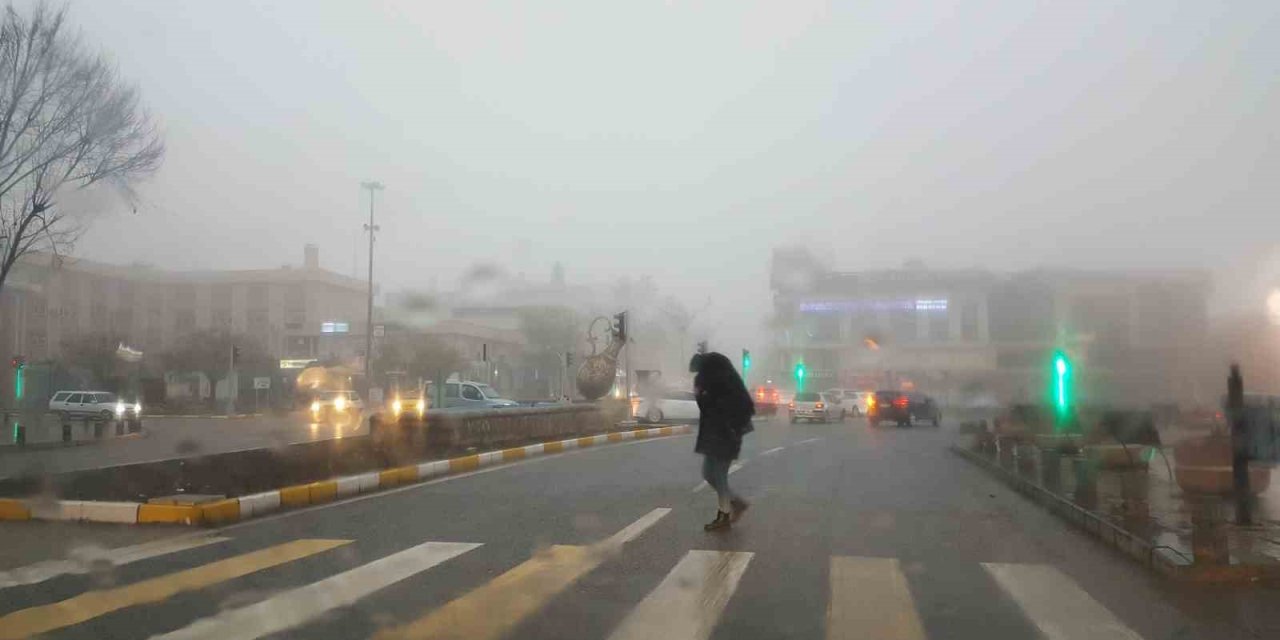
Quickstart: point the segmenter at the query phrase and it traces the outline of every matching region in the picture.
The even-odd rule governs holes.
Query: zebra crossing
[[[119,557],[135,565],[167,558],[186,568],[131,582],[92,588],[63,599],[10,610],[6,594],[21,589],[37,589],[60,578],[47,562],[37,571],[9,571],[9,581],[0,583],[0,638],[51,637],[85,623],[130,608],[163,607],[168,599],[230,584],[246,576],[276,571],[293,563],[329,557],[352,547],[356,540],[304,538],[247,550],[226,550],[219,559],[201,564],[181,562],[183,554],[227,548],[226,537],[131,550]],[[513,637],[521,624],[560,598],[590,598],[571,587],[587,574],[625,555],[627,544],[638,539],[671,511],[657,508],[606,539],[591,545],[554,545],[541,550],[445,601],[380,625],[371,635],[378,640],[397,638],[449,638],[490,639]],[[163,628],[133,628],[115,633],[119,637],[149,637],[169,640],[261,638],[345,615],[343,610],[411,578],[430,580],[434,572],[466,557],[494,551],[483,543],[462,541],[424,541],[310,582],[260,594],[260,598]],[[750,551],[694,549],[679,553],[674,565],[657,567],[654,576],[665,571],[611,628],[587,636],[626,640],[650,638],[704,640],[714,634],[759,555]],[[837,555],[829,557],[825,630],[827,639],[866,638],[921,640],[931,637],[902,567],[896,558]],[[1140,640],[1140,636],[1065,574],[1049,565],[981,562],[981,569],[1046,640]],[[786,577],[769,577],[783,585]]]

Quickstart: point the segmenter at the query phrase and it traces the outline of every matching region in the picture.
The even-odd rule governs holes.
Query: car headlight
[[[134,409],[135,415],[140,415],[142,411],[142,406],[139,401],[134,404]]]
[[[320,402],[318,401],[313,401],[310,406],[312,412],[319,412],[321,407]]]
[[[346,403],[345,398],[339,397],[335,399],[334,404],[336,410],[341,411],[345,409]]]
[[[419,399],[417,402],[417,411],[420,416],[425,413],[426,408],[426,404],[424,399]]]
[[[402,405],[401,400],[397,399],[392,402],[392,409],[393,413],[397,414],[397,415],[401,413],[402,409]]]
[[[116,406],[115,411],[118,416],[122,416],[125,412],[125,406],[123,402],[118,402]]]

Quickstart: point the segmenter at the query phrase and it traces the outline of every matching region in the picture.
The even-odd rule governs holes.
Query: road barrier
[[[330,478],[228,498],[200,499],[194,496],[189,503],[180,499],[158,503],[106,501],[0,498],[0,520],[70,520],[143,524],[154,523],[216,526],[236,522],[286,509],[326,503],[348,496],[375,492],[445,476],[473,471],[486,467],[509,463],[536,456],[553,454],[579,448],[688,433],[693,429],[688,424],[604,433],[508,448]]]
[[[140,434],[142,427],[140,419],[102,419],[96,416],[67,416],[41,411],[0,412],[3,427],[0,431],[0,449],[12,447],[39,447],[82,444],[110,438],[116,438]]]

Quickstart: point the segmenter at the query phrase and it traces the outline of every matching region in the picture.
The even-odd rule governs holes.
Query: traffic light
[[[25,356],[20,355],[16,355],[11,358],[11,366],[14,371],[14,396],[15,400],[21,400],[24,395],[24,389],[25,385],[24,376],[26,361]]]
[[[565,352],[564,357],[566,367],[571,367],[573,363],[573,352]]]
[[[241,351],[239,346],[232,345],[232,349],[231,360],[233,368],[240,360],[241,356]]]
[[[1052,364],[1053,394],[1053,403],[1058,414],[1065,415],[1069,410],[1071,399],[1071,384],[1072,366],[1066,355],[1061,350],[1054,353]]]
[[[802,390],[805,377],[806,377],[806,368],[803,362],[797,362],[794,369],[794,377],[796,382],[797,390],[798,391]]]
[[[616,320],[615,329],[615,334],[620,342],[625,343],[627,340],[627,312],[623,311],[615,315],[614,318]]]
[[[751,355],[749,349],[742,349],[742,368],[744,374],[748,372],[751,367]]]

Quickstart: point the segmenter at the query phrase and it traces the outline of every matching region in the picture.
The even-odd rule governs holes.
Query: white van
[[[57,391],[50,400],[48,407],[51,412],[57,413],[64,418],[79,417],[96,417],[103,420],[116,419],[135,419],[141,414],[141,403],[126,403],[113,393],[101,391]]]

